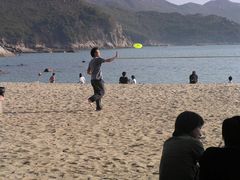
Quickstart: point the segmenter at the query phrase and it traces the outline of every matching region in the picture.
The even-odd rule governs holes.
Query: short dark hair
[[[52,75],[55,75],[55,73],[52,73]]]
[[[224,120],[222,126],[222,134],[225,144],[225,146],[240,146],[240,116],[235,116],[231,118],[229,118]]]
[[[126,74],[126,72],[122,72],[122,75],[125,76]]]
[[[135,79],[135,76],[133,75],[130,77],[133,79]]]
[[[177,119],[176,117],[175,125],[175,129],[173,133],[173,136],[180,136],[185,134],[190,135],[195,128],[203,126],[204,122],[203,118],[198,114],[194,112],[189,111],[185,111],[178,115]]]
[[[92,48],[90,53],[92,57],[95,57],[95,54],[98,49],[99,51],[99,48],[97,47],[93,47],[95,48]]]

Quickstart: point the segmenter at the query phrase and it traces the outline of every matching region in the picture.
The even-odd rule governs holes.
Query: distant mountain
[[[120,19],[124,17],[122,15],[118,20],[123,23],[123,27],[126,34],[134,41],[138,41],[143,42],[146,44],[171,44],[178,45],[211,44],[236,44],[240,43],[240,25],[224,18],[213,15],[203,16],[199,14],[193,15],[183,15],[176,13],[163,13],[153,12],[137,12],[134,16],[126,15],[128,19],[124,21]]]
[[[21,47],[22,46],[29,48],[40,49],[38,50],[44,49],[48,50],[48,48],[59,49],[85,48],[98,45],[108,47],[124,47],[129,45],[129,41],[123,33],[121,25],[114,20],[109,14],[105,13],[97,8],[89,5],[81,0],[20,0],[1,0],[0,7],[0,43],[4,48],[8,44],[13,44]]]
[[[186,44],[232,44],[239,43],[239,29],[240,25],[224,18],[213,15],[206,15],[196,14],[196,9],[203,11],[204,6],[192,3],[190,3],[180,6],[174,5],[164,0],[120,0],[116,1],[112,0],[103,0],[99,1],[93,0],[87,0],[87,1],[95,4],[101,4],[102,8],[121,23],[124,31],[131,40],[143,42],[146,44],[173,44],[177,45]],[[172,9],[177,7],[181,9],[181,12],[187,12],[194,15],[182,15],[178,13],[163,13],[152,11],[137,11],[141,9],[149,10],[158,7],[166,7],[166,9]],[[116,3],[120,3],[121,5],[116,7]],[[135,8],[135,12],[132,12],[131,8]],[[143,2],[147,2],[143,6]],[[125,10],[120,9],[124,7]]]
[[[225,17],[236,22],[240,23],[240,3],[235,3],[228,0],[212,0],[203,5],[203,7],[204,11],[196,11],[203,14],[214,14],[220,16]]]
[[[240,3],[236,3],[228,0],[212,0],[202,5],[198,5],[193,3],[181,5],[178,9],[177,12],[179,12],[183,14],[195,14],[197,13],[205,15],[216,15],[220,16],[225,17],[236,22],[240,23]]]
[[[205,16],[199,14],[191,15],[184,15],[177,13],[162,13],[154,11],[133,11],[128,8],[123,8],[115,7],[114,3],[119,3],[123,2],[127,5],[133,7],[139,5],[136,0],[125,0],[111,1],[114,5],[110,7],[110,0],[101,0],[101,2],[109,3],[108,6],[97,6],[86,2],[82,0],[12,0],[1,0],[0,7],[0,46],[10,51],[18,52],[19,49],[24,51],[33,49],[37,51],[48,51],[85,48],[89,48],[94,46],[107,47],[129,47],[134,42],[141,42],[146,45],[160,45],[164,44],[177,45],[208,44],[240,44],[240,25],[225,18],[213,15]],[[164,3],[172,5],[164,0],[137,0],[141,3],[148,1],[150,8],[151,3]],[[186,5],[197,7],[194,3]]]
[[[165,0],[85,0],[86,2],[106,7],[111,7],[118,8],[126,10],[137,11],[154,11],[170,13],[171,12],[177,12],[178,10],[178,6],[169,2]]]
[[[165,0],[117,0],[119,1],[113,0],[84,0],[88,2],[95,4],[106,7],[116,7],[121,8],[126,10],[139,11],[155,11],[167,13],[177,12],[185,15],[190,14],[195,14],[212,15],[216,15],[220,16],[225,17],[236,22],[240,23],[240,3],[235,3],[228,0],[212,0],[208,2],[203,5],[201,5],[193,3],[189,3],[182,5],[176,5],[169,2]]]

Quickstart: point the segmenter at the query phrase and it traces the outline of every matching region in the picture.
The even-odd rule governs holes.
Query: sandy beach
[[[142,85],[130,85],[106,84],[106,94],[102,101],[104,106],[102,111],[98,112],[88,104],[87,99],[93,93],[91,85],[69,84],[18,83],[1,83],[6,89],[5,100],[2,105],[4,113],[0,115],[0,180],[35,180],[64,179],[69,180],[73,179],[84,180],[106,179],[117,180],[157,180],[159,176],[159,164],[161,156],[163,143],[172,133],[176,116],[183,111],[188,110],[197,112],[204,118],[203,137],[202,141],[205,147],[216,146],[221,142],[221,123],[225,118],[235,115],[240,115],[240,84],[228,84],[166,85],[152,85],[148,84]]]

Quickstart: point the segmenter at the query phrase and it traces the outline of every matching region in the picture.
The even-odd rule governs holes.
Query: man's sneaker
[[[102,105],[101,107],[97,107],[96,110],[97,111],[101,111],[102,109]]]

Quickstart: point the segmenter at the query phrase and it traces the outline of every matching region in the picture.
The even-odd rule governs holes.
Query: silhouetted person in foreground
[[[199,168],[197,164],[204,151],[203,145],[200,141],[201,133],[201,127],[203,126],[204,122],[202,117],[196,113],[188,111],[186,111],[180,114],[179,114],[176,120],[175,125],[175,129],[172,136],[164,142],[159,172],[160,173],[159,180],[195,180],[198,178]]]
[[[106,59],[101,58],[100,55],[100,51],[98,47],[93,47],[90,53],[93,58],[90,62],[88,67],[87,72],[90,76],[91,74],[91,84],[93,88],[94,92],[94,95],[90,97],[89,97],[88,101],[91,102],[89,103],[96,102],[96,111],[98,111],[102,110],[101,101],[101,99],[105,93],[104,84],[101,68],[102,63],[109,62],[111,62],[118,57],[118,53],[116,51],[116,55],[114,57]]]
[[[195,71],[192,71],[192,73],[189,77],[190,84],[196,84],[198,81],[198,77]]]
[[[126,77],[126,72],[122,72],[122,75],[119,79],[119,84],[128,84],[129,82],[129,80],[127,76]]]
[[[240,180],[239,164],[240,160],[240,116],[236,116],[225,120],[224,121],[222,125],[222,135],[224,142],[225,146],[223,147],[213,147],[207,148],[202,157],[200,160],[200,180]]]

